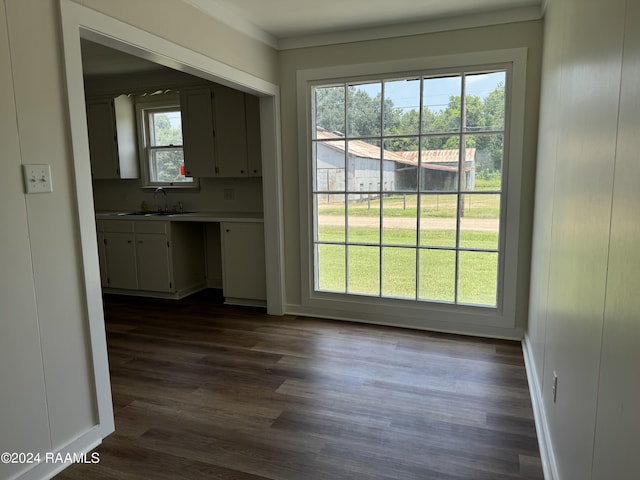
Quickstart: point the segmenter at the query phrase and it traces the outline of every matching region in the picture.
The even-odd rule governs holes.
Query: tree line
[[[431,150],[456,149],[460,147],[460,136],[462,117],[462,100],[460,95],[451,95],[446,106],[437,110],[422,106],[422,119],[418,108],[407,109],[395,106],[391,99],[382,97],[381,92],[372,97],[365,90],[350,86],[344,86],[321,87],[315,90],[315,115],[316,125],[332,132],[337,132],[352,137],[389,136],[394,138],[385,139],[384,149],[391,151],[418,151],[419,134],[424,134],[422,148]],[[499,133],[492,134],[487,132],[500,132],[504,131],[505,91],[502,81],[497,87],[484,98],[474,95],[465,95],[465,147],[476,148],[479,153],[476,159],[476,172],[488,174],[501,171],[503,155],[503,135]]]

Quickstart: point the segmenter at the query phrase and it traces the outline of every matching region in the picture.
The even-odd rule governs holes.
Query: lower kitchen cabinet
[[[161,292],[173,292],[174,283],[173,278],[172,257],[169,239],[165,235],[153,234],[138,234],[136,236],[136,260],[138,272],[138,287],[140,290]]]
[[[205,264],[202,225],[164,221],[126,220],[101,220],[97,222],[102,282],[105,293],[117,293],[174,298],[180,298],[205,288]]]
[[[108,232],[103,235],[105,256],[107,287],[122,289],[130,289],[134,290],[138,288],[138,278],[136,256],[135,237],[133,233],[115,232]]]
[[[266,285],[264,235],[264,228],[262,223],[252,222],[222,222],[220,226],[221,233],[223,294],[227,303],[245,305],[266,305]]]

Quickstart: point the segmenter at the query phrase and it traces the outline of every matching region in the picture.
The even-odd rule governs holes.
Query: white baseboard
[[[74,463],[63,463],[59,460],[68,456],[72,458],[81,456],[85,453],[87,461],[92,459],[90,452],[102,443],[103,434],[101,426],[96,426],[73,441],[53,452],[49,452],[49,461],[42,460],[39,464],[35,464],[32,468],[12,479],[13,480],[49,480]],[[97,462],[94,467],[100,468]],[[42,455],[47,455],[43,452]]]
[[[390,315],[370,306],[368,312],[342,309],[331,309],[315,307],[308,307],[297,304],[286,304],[285,315],[295,315],[303,317],[312,317],[343,321],[422,330],[446,333],[521,341],[524,333],[521,328],[507,328],[452,321],[443,321],[431,318],[427,315],[418,316],[403,313],[403,309],[397,309],[394,314]]]
[[[542,389],[539,383],[532,351],[526,332],[522,343],[525,366],[528,381],[534,416],[542,464],[545,480],[560,480],[547,421],[542,398]]]
[[[164,299],[179,300],[203,290],[208,287],[203,283],[199,283],[197,284],[191,285],[176,291],[177,292],[161,292],[138,290],[132,290],[118,289],[103,287],[103,293],[107,294],[132,296]]]
[[[259,307],[263,308],[267,306],[266,300],[253,299],[249,299],[230,297],[225,297],[224,303],[228,305],[242,306]]]

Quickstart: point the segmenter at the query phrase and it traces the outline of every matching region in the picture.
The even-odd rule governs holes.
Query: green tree
[[[154,123],[155,145],[182,145],[182,130],[181,125],[173,127],[167,113],[163,112],[161,113],[154,113]]]
[[[347,93],[347,134],[351,137],[380,135],[381,131],[382,105],[382,96],[379,94],[372,98],[366,91],[350,86]],[[391,101],[387,101],[388,104],[392,105]]]
[[[155,139],[154,146],[177,146],[180,148],[163,150],[156,150],[153,155],[152,162],[156,172],[156,180],[162,182],[176,182],[185,181],[185,177],[181,175],[180,169],[184,162],[183,152],[181,147],[183,142],[181,125],[173,126],[167,113],[163,112],[157,112],[153,114],[153,128]]]
[[[345,132],[345,88],[342,86],[333,86],[329,87],[323,87],[315,89],[315,118],[316,126],[324,129],[330,132]]]
[[[419,133],[420,120],[418,111],[413,109],[406,111],[396,107],[385,110],[385,134],[390,135],[406,137],[394,138],[385,142],[385,149],[393,151],[405,151],[418,150],[418,144],[419,140],[416,135]]]
[[[500,82],[496,88],[484,99],[484,107],[485,127],[490,130],[500,130],[504,129],[505,115],[505,90],[504,83]],[[502,167],[503,153],[503,137],[500,135],[492,135],[487,137],[485,147],[489,153],[491,161],[491,171],[501,171]]]

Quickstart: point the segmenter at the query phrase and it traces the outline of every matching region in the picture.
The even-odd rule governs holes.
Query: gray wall
[[[636,87],[640,72],[640,3],[634,0],[589,1],[579,0],[552,0],[546,9],[544,53],[529,322],[526,343],[539,417],[544,420],[541,433],[550,452],[551,469],[557,468],[558,479],[637,479],[637,454],[640,450],[640,377],[636,371],[640,360],[640,294],[639,257],[640,227],[637,180],[640,176],[637,135],[640,124],[640,93]],[[557,400],[553,403],[552,386],[554,371],[558,377]]]

